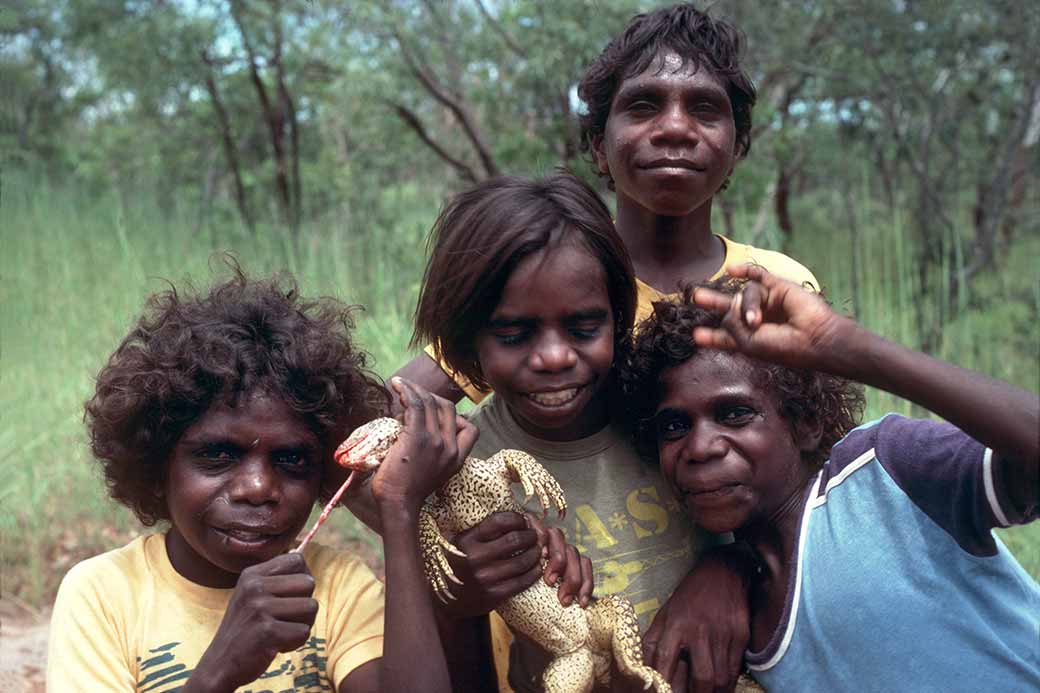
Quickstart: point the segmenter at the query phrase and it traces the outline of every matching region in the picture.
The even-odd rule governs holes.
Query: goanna
[[[545,670],[542,682],[547,693],[576,693],[590,691],[596,683],[609,684],[612,658],[620,673],[642,680],[645,689],[652,686],[657,693],[670,693],[671,687],[657,671],[644,664],[636,614],[629,600],[614,593],[595,600],[588,608],[561,605],[554,590],[539,579],[530,587],[499,605],[496,609],[509,626],[540,644],[553,658]],[[532,456],[518,450],[503,450],[485,460],[468,457],[458,473],[426,500],[420,519],[420,541],[427,578],[442,601],[453,598],[448,583],[459,583],[444,554],[465,555],[443,536],[452,535],[474,526],[495,511],[524,512],[509,487],[512,482],[522,483],[527,499],[537,494],[544,510],[554,506],[562,517],[567,505],[559,483]],[[376,469],[403,427],[395,419],[379,418],[357,429],[336,451],[336,462],[349,469],[370,471]]]

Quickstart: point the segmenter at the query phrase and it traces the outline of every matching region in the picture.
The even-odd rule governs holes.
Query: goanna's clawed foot
[[[465,557],[464,553],[444,538],[431,515],[423,511],[420,515],[419,539],[425,573],[428,580],[441,602],[447,602],[455,599],[448,587],[449,581],[459,585],[463,584],[455,575],[445,556],[445,551],[461,557]]]
[[[637,671],[636,674],[644,683],[643,690],[648,690],[652,688],[657,693],[672,693],[672,689],[670,685],[659,672],[649,667],[644,666],[642,671]]]

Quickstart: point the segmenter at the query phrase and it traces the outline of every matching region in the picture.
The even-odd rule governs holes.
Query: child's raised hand
[[[309,637],[318,609],[318,602],[312,598],[315,583],[301,553],[287,553],[247,568],[241,573],[218,630],[191,676],[219,689],[234,690],[262,675],[278,653],[292,651],[303,645]],[[184,690],[195,690],[194,681],[190,680]]]
[[[372,493],[379,506],[418,510],[426,498],[458,471],[476,440],[478,433],[476,427],[457,414],[453,404],[401,378],[393,378],[390,384],[398,394],[404,407],[404,428],[372,479]]]
[[[696,288],[693,298],[698,306],[723,315],[722,325],[718,328],[698,327],[694,329],[693,339],[700,347],[740,352],[753,357],[797,368],[819,368],[821,359],[826,359],[831,348],[845,332],[856,327],[853,322],[833,312],[820,296],[793,283],[773,275],[759,265],[728,266],[727,271],[730,276],[749,280],[737,295],[727,295],[707,288]]]

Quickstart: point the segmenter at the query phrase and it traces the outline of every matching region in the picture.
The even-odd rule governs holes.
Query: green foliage
[[[59,575],[48,567],[60,553],[71,560],[119,543],[110,528],[133,532],[134,520],[110,505],[88,459],[80,417],[93,377],[161,278],[209,283],[212,253],[231,248],[250,272],[289,270],[307,293],[332,293],[370,307],[359,317],[358,334],[384,376],[404,362],[421,268],[424,236],[445,196],[493,172],[539,175],[562,163],[591,178],[576,149],[575,86],[586,65],[634,14],[666,3],[647,0],[391,0],[195,0],[186,3],[127,0],[10,0],[0,11],[0,209],[4,428],[0,438],[6,588],[38,604],[51,593]],[[729,213],[715,222],[738,240],[786,250],[815,271],[832,301],[887,337],[1040,391],[1040,300],[1035,259],[1040,251],[1040,186],[1036,185],[1040,108],[1040,5],[1026,2],[722,0],[710,12],[733,18],[748,36],[748,66],[759,88],[753,148],[715,210]],[[265,112],[249,65],[250,47],[264,88],[276,96],[279,71],[295,109],[303,224],[294,236],[280,219],[270,118],[289,118],[285,104]],[[1035,575],[1040,571],[1035,527],[1004,534]],[[909,407],[882,393],[869,393],[869,416]],[[226,141],[236,153],[244,201],[241,205]],[[216,98],[227,113],[230,132],[225,140]],[[243,204],[257,220],[253,233],[243,223]],[[341,516],[341,529],[352,537],[358,530]],[[788,208],[790,231],[777,210]]]
[[[0,415],[5,423],[0,439],[0,521],[6,590],[36,605],[47,602],[66,568],[77,560],[124,543],[139,530],[135,518],[105,497],[103,481],[90,457],[82,421],[82,403],[92,394],[93,378],[133,322],[149,293],[189,281],[204,287],[222,270],[215,254],[231,250],[249,273],[292,272],[305,294],[333,295],[367,308],[357,316],[357,339],[373,357],[375,371],[386,377],[408,359],[411,317],[423,268],[423,239],[441,201],[438,195],[413,183],[388,187],[373,195],[368,206],[342,208],[341,213],[308,223],[294,243],[275,226],[261,225],[254,236],[232,221],[195,229],[197,218],[190,206],[177,204],[173,214],[163,213],[147,196],[123,198],[112,192],[101,194],[15,176],[2,180],[4,254],[0,258],[0,331],[4,365]],[[873,219],[863,225],[861,254],[874,260],[860,267],[850,264],[849,241],[821,214],[818,223],[807,226],[798,236],[806,241],[794,252],[822,278],[833,301],[852,310],[850,280],[858,276],[860,301],[855,312],[866,325],[896,340],[913,344],[912,318],[906,304],[915,300],[904,228]],[[967,310],[948,329],[941,353],[951,360],[1036,389],[1040,326],[1030,264],[1040,249],[1035,238],[1016,245],[1010,272],[990,278],[988,308]],[[1040,576],[1040,538],[1035,525],[1001,533],[1029,571]],[[344,511],[333,514],[333,537],[372,544],[372,536]],[[868,418],[892,410],[910,413],[906,405],[882,393],[870,392]],[[751,212],[738,210],[739,220]]]

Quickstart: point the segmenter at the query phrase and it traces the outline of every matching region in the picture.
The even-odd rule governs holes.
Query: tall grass
[[[441,201],[436,193],[409,185],[382,192],[383,197],[362,208],[343,207],[336,216],[307,224],[296,239],[276,228],[261,227],[252,235],[232,220],[200,226],[194,209],[161,213],[153,205],[113,194],[94,195],[78,189],[56,189],[30,180],[7,177],[0,193],[0,366],[0,496],[4,592],[35,605],[47,604],[65,570],[77,560],[120,544],[141,530],[132,515],[107,499],[97,467],[91,461],[82,422],[82,405],[92,392],[93,378],[135,319],[149,293],[190,280],[205,287],[221,269],[214,253],[230,250],[250,274],[291,271],[305,295],[330,295],[368,307],[357,315],[357,339],[373,357],[374,370],[386,377],[409,358],[410,319],[421,278],[425,234]],[[910,346],[918,343],[911,304],[920,298],[908,232],[902,220],[882,218],[864,203],[857,237],[829,224],[826,213],[810,206],[800,216],[807,221],[787,250],[817,273],[835,304],[854,312],[868,327]],[[1036,272],[1029,259],[1037,257],[1037,238],[1022,241],[1005,274],[985,279],[988,312],[965,307],[944,332],[938,355],[1036,390],[1038,344]],[[1004,535],[1032,574],[1040,574],[1040,530],[1030,526]],[[334,513],[333,531],[346,541],[374,543],[349,513]],[[868,416],[892,410],[910,413],[909,406],[883,393],[869,393]],[[779,236],[755,241],[779,246]]]
[[[361,215],[345,208],[339,218],[311,225],[295,240],[275,228],[260,228],[254,236],[233,221],[196,230],[192,214],[162,216],[155,207],[109,196],[94,197],[76,189],[55,189],[10,177],[4,183],[0,221],[3,251],[0,256],[2,386],[0,396],[0,490],[4,591],[33,604],[46,603],[65,570],[81,558],[119,544],[139,529],[135,518],[106,498],[102,479],[90,457],[82,420],[83,402],[92,394],[93,378],[139,314],[147,294],[189,281],[204,287],[223,270],[218,253],[230,250],[249,273],[291,272],[305,295],[331,295],[369,308],[357,313],[357,340],[372,356],[374,369],[386,376],[405,360],[411,314],[421,275],[423,245],[429,214],[437,212],[438,198],[407,187],[389,193],[383,203],[403,210],[394,228],[370,229]],[[348,538],[367,536],[346,513],[336,513],[337,525]]]

